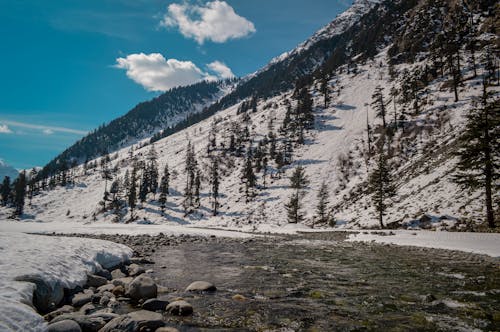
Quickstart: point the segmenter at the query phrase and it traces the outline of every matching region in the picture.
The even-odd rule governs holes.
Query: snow
[[[428,231],[417,231],[395,230],[391,231],[395,235],[389,235],[389,231],[384,232],[388,235],[383,235],[372,232],[362,232],[350,235],[348,241],[355,242],[372,242],[387,244],[394,244],[404,246],[412,246],[463,251],[478,254],[482,254],[494,257],[500,257],[500,233],[482,233],[460,232]],[[462,276],[454,275],[452,277],[459,278]]]
[[[132,250],[125,246],[105,241],[88,239],[56,237],[7,232],[3,229],[0,234],[0,331],[43,331],[47,329],[43,318],[31,307],[34,284],[14,280],[24,276],[36,276],[41,278],[49,285],[53,287],[57,284],[70,289],[85,283],[87,271],[91,273],[99,267],[109,268],[129,259],[132,255]]]
[[[212,236],[234,238],[248,238],[256,235],[233,229],[220,229],[170,224],[152,224],[132,223],[125,225],[121,224],[103,223],[80,223],[58,222],[19,222],[10,220],[0,221],[0,232],[26,232],[40,234],[49,234],[53,233],[62,234],[109,234],[132,235],[149,235],[153,236],[162,233],[166,235]],[[265,228],[267,232],[273,228]]]

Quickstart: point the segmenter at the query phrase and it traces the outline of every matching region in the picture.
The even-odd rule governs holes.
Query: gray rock
[[[37,310],[41,313],[47,313],[57,308],[57,306],[62,300],[64,296],[64,291],[63,287],[59,284],[57,284],[52,287],[44,281],[41,277],[33,275],[29,275],[25,276],[22,276],[15,279],[17,281],[29,282],[35,284],[35,289],[33,293],[33,304]]]
[[[153,279],[149,277],[144,275],[140,275],[131,282],[127,290],[126,295],[135,301],[144,300],[157,297],[157,286]]]
[[[79,312],[80,312],[86,315],[95,310],[96,308],[96,306],[92,303],[87,303],[80,308]]]
[[[99,305],[103,306],[107,306],[110,301],[111,298],[108,296],[107,295],[103,295],[100,300],[99,303]]]
[[[76,322],[80,326],[83,331],[96,332],[100,330],[107,322],[103,317],[90,315],[84,315],[80,313],[71,313],[69,314],[63,314],[55,318],[51,323],[54,323],[66,320],[72,320]]]
[[[111,280],[112,278],[112,276],[109,270],[102,268],[98,268],[95,272],[94,274],[98,276],[106,278],[107,280]]]
[[[82,293],[78,293],[73,296],[72,301],[72,305],[75,307],[80,307],[92,301],[93,292],[89,290],[86,290]]]
[[[174,301],[168,304],[166,308],[166,311],[174,315],[184,316],[189,315],[193,313],[193,309],[192,305],[187,302],[183,300],[177,300],[179,301]]]
[[[120,270],[122,269],[116,269],[112,271],[111,272],[112,279],[117,279],[124,278],[127,276]]]
[[[166,306],[170,303],[167,301],[156,299],[147,299],[142,305],[142,309],[152,311],[157,311],[161,310],[162,311],[166,309]]]
[[[132,264],[127,267],[128,273],[129,276],[134,277],[139,275],[145,273],[145,269],[142,267],[136,264]]]
[[[90,287],[99,287],[107,284],[107,279],[103,277],[91,274],[88,274],[87,277],[87,285]]]
[[[111,283],[104,285],[97,288],[97,290],[99,293],[103,293],[107,291],[111,292],[115,287],[116,286]]]
[[[125,290],[124,286],[119,285],[117,286],[112,290],[112,294],[115,296],[123,296],[125,294]]]
[[[179,330],[175,328],[171,327],[161,327],[155,330],[157,331],[154,332],[179,332]]]
[[[58,322],[51,324],[48,325],[48,332],[82,332],[82,330],[77,322],[76,322],[72,320],[63,320]]]
[[[105,325],[99,332],[110,332],[121,331],[130,332],[150,330],[155,330],[160,327],[164,326],[163,317],[161,314],[149,311],[143,310],[138,310],[140,311],[133,312],[126,315],[115,318]]]
[[[45,315],[44,314],[44,319],[49,322],[58,316],[66,313],[70,313],[75,311],[75,308],[69,305],[64,305],[64,306],[60,308]]]
[[[201,292],[205,291],[206,292],[212,291],[216,291],[217,288],[212,284],[208,282],[204,281],[196,281],[192,283],[186,288],[186,291],[193,292]]]
[[[133,281],[133,278],[131,277],[123,277],[125,278],[120,278],[112,280],[112,284],[116,286],[122,286],[125,288],[127,288],[129,284]]]

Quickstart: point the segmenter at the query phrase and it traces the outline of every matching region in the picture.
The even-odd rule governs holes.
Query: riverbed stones
[[[127,268],[128,274],[130,277],[133,277],[141,275],[141,274],[145,273],[145,269],[137,264],[133,263],[134,264],[130,264]]]
[[[82,332],[80,325],[76,322],[72,320],[64,320],[51,324],[48,325],[48,332]]]
[[[173,327],[161,327],[155,330],[157,331],[154,332],[179,332],[179,330]]]
[[[70,313],[75,311],[75,308],[69,305],[64,305],[64,306],[45,315],[44,314],[44,318],[46,321],[50,321],[56,317],[63,314]]]
[[[117,285],[119,286],[114,287],[112,291],[112,294],[117,297],[119,297],[125,295],[125,287],[121,285]]]
[[[91,274],[88,274],[87,277],[87,286],[90,287],[95,287],[97,288],[101,286],[106,285],[108,281],[106,278],[99,276]]]
[[[170,302],[166,301],[158,299],[147,299],[142,305],[142,309],[152,311],[156,311],[165,310],[166,307],[169,303]]]
[[[106,324],[99,332],[106,332],[123,331],[127,332],[144,331],[153,331],[160,327],[164,326],[163,317],[161,314],[145,310],[139,310],[113,319]]]
[[[80,307],[92,301],[92,297],[94,293],[90,290],[84,290],[84,292],[82,293],[78,293],[74,295],[71,301],[72,301],[72,305],[75,307]]]
[[[157,286],[153,279],[145,275],[140,275],[133,280],[130,284],[127,290],[126,295],[135,301],[146,300],[151,298],[155,298],[157,295]]]
[[[181,316],[185,316],[189,315],[193,313],[193,308],[191,304],[184,300],[177,300],[168,304],[166,308],[166,311],[173,315]]]
[[[57,317],[51,322],[51,324],[67,320],[72,320],[76,322],[80,326],[83,331],[96,332],[100,330],[107,322],[109,317],[103,317],[100,315],[95,315],[93,314],[89,315],[85,315],[81,313],[71,313],[69,314],[64,314]]]
[[[112,279],[117,279],[124,278],[127,276],[120,270],[122,269],[116,269],[112,271],[111,272]]]
[[[97,288],[97,290],[99,293],[110,292],[116,287],[111,283],[108,284],[104,285]]]
[[[186,289],[187,292],[209,292],[216,291],[217,288],[211,283],[204,281],[195,281],[190,284]]]
[[[125,288],[127,288],[130,283],[135,279],[131,277],[125,277],[123,278],[113,279],[112,282],[113,285],[118,286],[122,286]]]

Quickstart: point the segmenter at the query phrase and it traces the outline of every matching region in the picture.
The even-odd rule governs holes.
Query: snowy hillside
[[[489,31],[483,31],[476,39],[482,41],[481,47],[472,53],[464,47],[457,52],[460,80],[453,89],[454,78],[432,52],[416,54],[413,62],[398,61],[401,57],[390,57],[395,47],[388,36],[377,48],[377,54],[367,59],[358,55],[327,74],[308,77],[311,81],[271,97],[246,99],[219,111],[215,115],[153,143],[147,138],[133,146],[66,171],[47,180],[51,190],[41,190],[26,207],[23,219],[45,222],[55,221],[81,224],[126,222],[224,227],[246,230],[268,230],[273,227],[278,229],[289,223],[286,206],[294,193],[289,178],[297,166],[303,166],[308,180],[301,202],[302,223],[313,227],[374,228],[379,225],[368,180],[376,167],[379,151],[387,150],[389,169],[397,194],[387,202],[385,225],[396,228],[432,228],[458,230],[482,223],[485,215],[482,190],[465,191],[454,182],[459,141],[465,127],[465,118],[482,94],[482,81],[488,69],[480,62],[488,56],[486,43],[496,41]],[[348,28],[379,1],[357,1],[353,7],[298,48],[303,49]],[[298,138],[290,129],[298,121],[294,113],[302,107],[299,94],[312,95],[313,125]],[[328,190],[331,222],[319,224],[317,215],[318,195],[323,182]],[[146,168],[156,163],[156,187],[138,201],[136,192],[147,179]],[[168,195],[162,212],[158,183],[167,164],[170,174]],[[214,217],[214,186],[211,168],[215,159],[219,162],[218,213]],[[386,129],[373,104],[373,96],[379,87],[385,108]],[[189,144],[193,147],[197,168],[190,179],[186,165]],[[196,180],[200,184],[194,203],[186,207],[187,189]],[[243,176],[249,163],[256,178],[248,196],[249,179]],[[133,181],[135,209],[130,208],[130,176],[135,170],[138,178]],[[499,86],[492,77],[488,91],[498,99]],[[407,15],[404,30],[416,26],[418,17]],[[10,210],[0,208],[0,219],[9,217]],[[284,162],[272,154],[272,149],[277,150]],[[293,55],[286,55],[279,61],[284,61]],[[494,191],[494,199],[498,201],[498,191]],[[266,159],[264,166],[257,155]],[[477,16],[481,23],[487,20]]]

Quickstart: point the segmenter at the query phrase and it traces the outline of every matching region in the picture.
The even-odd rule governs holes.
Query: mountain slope
[[[295,81],[289,82],[290,87],[269,97],[254,98],[256,105],[248,107],[249,99],[224,107],[231,93],[207,109],[205,117],[148,145],[150,138],[135,144],[133,149],[122,149],[107,163],[113,180],[103,180],[102,160],[98,159],[70,170],[74,184],[45,191],[35,197],[27,212],[39,221],[96,222],[127,222],[133,219],[131,211],[125,207],[116,211],[102,206],[111,181],[124,184],[126,171],[130,175],[135,164],[140,178],[138,185],[146,179],[140,165],[150,165],[151,148],[157,152],[160,174],[167,163],[171,174],[170,188],[165,211],[161,211],[158,193],[147,195],[134,212],[137,222],[183,224],[265,230],[275,226],[281,228],[288,223],[286,204],[293,194],[288,177],[296,166],[303,166],[309,181],[302,200],[304,224],[313,225],[317,222],[316,209],[319,189],[324,182],[330,194],[330,205],[336,227],[357,228],[376,227],[378,223],[367,178],[374,170],[383,136],[388,138],[387,147],[389,164],[397,195],[389,202],[385,221],[390,227],[463,229],[481,224],[484,213],[484,198],[481,190],[465,191],[452,180],[456,170],[456,153],[465,125],[465,115],[475,107],[474,103],[482,94],[481,81],[489,76],[489,91],[498,99],[500,88],[497,79],[498,67],[490,77],[488,66],[482,59],[493,56],[488,50],[498,42],[498,35],[492,34],[494,11],[485,11],[480,6],[472,12],[479,27],[473,56],[464,44],[453,52],[459,58],[461,79],[456,88],[458,97],[455,101],[453,71],[441,67],[438,50],[430,49],[424,52],[419,45],[409,48],[404,47],[411,39],[411,31],[428,29],[429,36],[417,40],[425,44],[439,40],[440,33],[425,21],[426,14],[437,13],[433,20],[446,22],[451,19],[447,13],[457,5],[454,1],[387,1],[378,3],[337,39],[343,42],[333,47],[334,53],[346,44],[359,45],[357,56],[348,58],[330,69],[328,60],[314,70],[328,70],[326,76],[309,76],[306,89],[312,96],[314,125],[304,132],[303,140],[297,139],[290,126],[290,112],[301,108],[300,94],[295,87]],[[185,185],[191,181],[186,172],[186,153],[188,142],[193,146],[199,170],[200,190],[199,206],[186,213]],[[220,161],[219,214],[212,217],[213,198],[210,165],[215,157]],[[255,172],[257,184],[254,197],[246,198],[243,174],[249,159]],[[385,129],[372,104],[372,94],[380,86],[387,109]],[[275,149],[281,154],[293,153],[288,163],[282,164],[279,158],[271,157],[271,136],[277,137]],[[268,156],[267,167],[258,167],[257,154]],[[124,202],[127,190],[123,188],[118,194]],[[299,54],[303,56],[317,46],[313,46]],[[374,41],[363,48],[362,40]],[[283,79],[277,70],[275,80]],[[283,58],[281,63],[297,61]],[[235,91],[246,85],[248,81],[240,84]],[[497,202],[500,198],[497,190],[494,195]],[[389,20],[397,14],[399,20]],[[215,107],[221,110],[209,113]],[[325,90],[329,100],[324,100]]]
[[[224,95],[233,83],[229,80],[219,82],[201,82],[190,86],[174,88],[159,96],[149,101],[140,103],[127,113],[105,125],[99,127],[67,149],[44,167],[39,176],[46,177],[70,166],[84,162],[114,151],[158,132],[163,129],[174,126],[190,115],[200,112],[206,107]]]
[[[4,161],[0,159],[0,179],[2,179],[3,180],[5,176],[9,176],[11,180],[11,181],[18,177],[19,172],[15,169],[9,165],[4,162]]]

